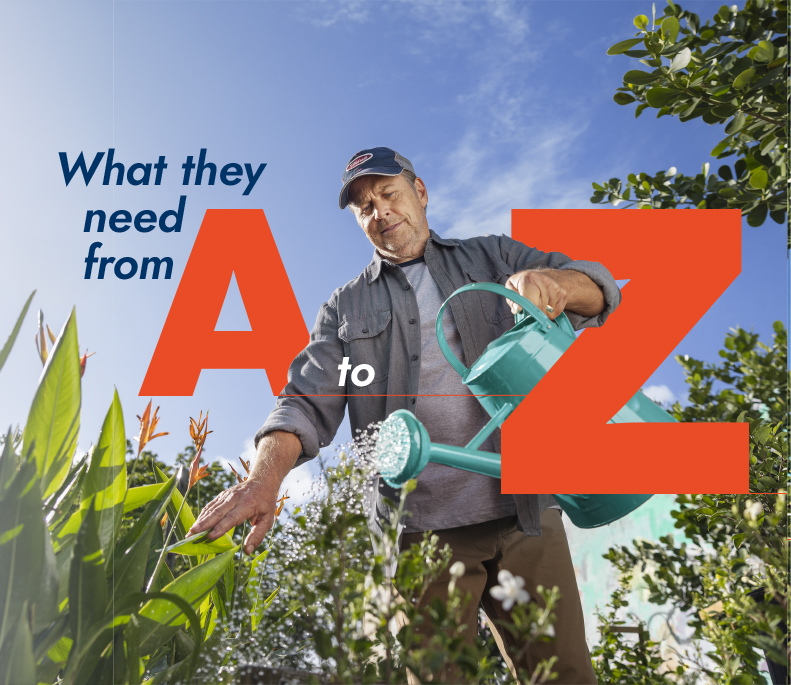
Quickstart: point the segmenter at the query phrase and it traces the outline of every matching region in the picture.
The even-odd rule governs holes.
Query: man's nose
[[[380,203],[374,203],[374,219],[378,221],[385,217],[389,215],[390,211],[389,204],[384,202]]]

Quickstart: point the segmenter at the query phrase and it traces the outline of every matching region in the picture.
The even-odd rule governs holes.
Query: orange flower
[[[241,483],[247,480],[247,477],[243,478],[239,475],[231,464],[228,464],[235,476],[236,476],[238,483]]]
[[[197,421],[190,417],[190,434],[197,452],[201,451],[208,435],[214,431],[207,431],[208,411],[207,412],[207,416],[204,420],[201,412]]]
[[[193,460],[190,465],[189,482],[189,489],[199,480],[209,475],[208,465],[203,466],[199,466],[199,462],[201,455],[201,451],[199,451]]]
[[[287,489],[283,496],[277,500],[277,507],[273,523],[274,525],[274,521],[276,521],[283,509],[285,500],[290,498],[287,495]]]
[[[190,435],[196,450],[196,454],[190,465],[189,487],[191,488],[198,480],[209,475],[208,466],[199,467],[199,464],[206,438],[212,431],[207,431],[208,411],[206,418],[202,418],[202,410],[197,421],[190,417]]]
[[[159,420],[157,413],[160,407],[158,406],[151,416],[152,399],[147,406],[142,417],[136,416],[140,422],[140,431],[139,436],[133,438],[139,442],[138,453],[138,457],[148,442],[156,438],[169,434],[168,432],[154,433]]]
[[[85,372],[87,359],[95,354],[95,352],[88,354],[86,349],[86,353],[80,358],[80,377],[82,378]]]
[[[248,475],[249,475],[250,471],[250,462],[249,460],[245,462],[240,456],[239,459],[243,467]]]

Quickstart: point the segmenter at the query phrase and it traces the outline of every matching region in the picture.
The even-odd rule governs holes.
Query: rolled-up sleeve
[[[308,344],[295,358],[289,367],[287,384],[277,401],[275,407],[255,437],[256,446],[262,437],[271,431],[284,431],[293,433],[301,440],[302,452],[295,465],[299,465],[318,455],[320,449],[330,444],[343,418],[346,404],[345,388],[338,385],[339,372],[338,368],[343,356],[343,345],[338,336],[338,316],[332,300],[321,307]]]
[[[599,315],[589,317],[567,310],[565,312],[575,330],[584,328],[601,326],[621,302],[621,293],[614,279],[606,267],[599,263],[581,260],[572,260],[561,252],[544,252],[527,246],[503,234],[500,238],[501,257],[515,271],[542,268],[563,270],[567,269],[577,271],[586,275],[602,288],[605,301],[605,308]]]

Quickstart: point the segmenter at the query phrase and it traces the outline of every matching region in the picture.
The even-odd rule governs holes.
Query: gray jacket
[[[256,444],[267,433],[279,429],[298,435],[303,449],[296,466],[314,457],[331,442],[343,418],[347,404],[353,436],[399,409],[411,409],[415,405],[419,379],[421,342],[418,306],[415,295],[402,269],[374,253],[372,261],[358,277],[336,290],[320,310],[306,348],[293,360],[288,372],[288,383],[273,410],[255,437]],[[575,329],[600,326],[620,302],[620,291],[607,269],[597,262],[573,261],[559,252],[545,253],[507,237],[490,235],[468,239],[442,239],[432,230],[424,254],[428,269],[446,298],[460,287],[471,282],[493,282],[503,284],[515,272],[534,268],[571,269],[584,273],[603,288],[607,308],[594,318],[566,312]],[[491,342],[515,324],[505,298],[488,293],[470,292],[455,297],[449,305],[461,337],[465,365],[470,366]],[[527,535],[541,535],[540,512],[555,503],[551,495],[514,495],[521,530]],[[381,496],[396,500],[398,493],[382,482],[366,493],[370,528],[375,535],[380,529],[380,519],[388,517]],[[374,381],[365,387],[356,387],[348,373],[345,387],[339,386],[339,366],[345,356],[353,367],[365,363],[374,368]],[[500,433],[493,433],[496,450],[500,452]]]

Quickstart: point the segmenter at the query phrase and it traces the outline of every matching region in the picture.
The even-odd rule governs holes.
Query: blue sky
[[[76,304],[81,347],[94,351],[83,384],[82,447],[94,442],[115,386],[120,392],[129,437],[148,398],[136,396],[206,208],[264,208],[308,328],[333,289],[357,275],[370,260],[372,249],[350,214],[336,208],[341,172],[352,153],[369,146],[388,145],[410,158],[429,189],[429,225],[443,236],[510,232],[510,208],[590,208],[591,181],[672,167],[695,174],[722,133],[698,120],[685,124],[646,113],[635,121],[633,108],[616,106],[611,96],[634,60],[604,55],[608,46],[633,35],[632,17],[651,13],[651,2],[219,2],[196,2],[33,3],[7,2],[0,7],[0,51],[5,68],[0,76],[5,103],[0,116],[0,197],[5,217],[0,233],[4,268],[0,272],[0,325],[9,331],[28,293],[39,290],[9,364],[1,371],[0,420],[23,425],[41,367],[32,345],[37,308],[56,331]],[[743,228],[743,273],[675,351],[713,361],[729,328],[740,325],[770,339],[772,321],[787,318],[785,228],[769,222],[761,228]],[[194,397],[160,398],[161,428],[172,434],[151,445],[167,460],[188,442],[188,417],[209,408],[213,433],[207,445],[209,457],[233,460],[246,451],[274,402],[264,371],[203,371]],[[175,265],[172,280],[83,280],[84,258],[96,235],[82,233],[86,209],[174,210],[182,193],[188,196],[182,233],[104,233],[101,256],[171,256]],[[161,187],[64,184],[57,153],[94,155],[112,146],[123,163],[152,162],[164,154],[169,165]],[[268,164],[253,192],[245,197],[240,186],[180,186],[180,163],[203,148],[218,166],[231,162]],[[684,398],[683,374],[671,356],[645,384]],[[220,321],[223,329],[248,328],[241,300],[233,287]],[[689,3],[703,18],[714,15],[721,2]],[[657,327],[683,302],[670,302],[656,317]],[[689,253],[685,268],[693,270],[707,255]],[[346,423],[337,441],[350,439]]]

